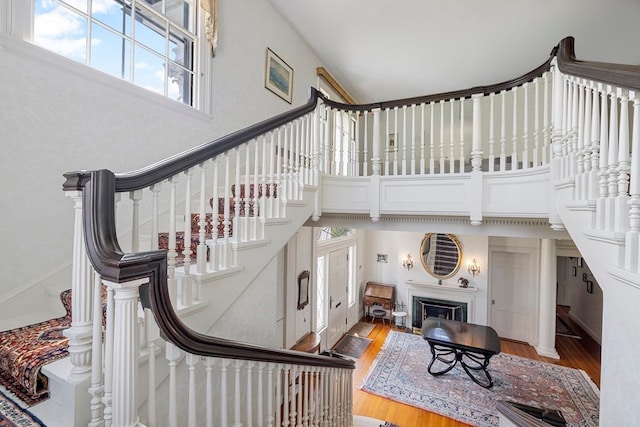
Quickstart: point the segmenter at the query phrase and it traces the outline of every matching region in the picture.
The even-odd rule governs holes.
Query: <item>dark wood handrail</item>
[[[558,60],[558,67],[563,73],[585,78],[599,82],[611,84],[633,90],[640,90],[640,65],[617,64],[591,61],[576,60],[574,48],[575,41],[573,37],[566,37],[559,43],[557,56]]]
[[[151,309],[163,337],[188,353],[206,356],[325,367],[355,369],[355,361],[292,351],[272,349],[204,335],[194,331],[188,327],[179,319],[172,306],[167,279],[167,252],[163,250],[126,254],[121,249],[118,244],[115,227],[115,205],[114,198],[116,177],[111,171],[105,170],[91,171],[86,178],[83,192],[85,237],[88,255],[93,266],[103,279],[120,283],[140,279],[149,279],[148,286],[141,287],[141,300],[144,306]]]

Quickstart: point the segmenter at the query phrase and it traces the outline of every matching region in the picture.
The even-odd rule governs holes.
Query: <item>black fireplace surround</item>
[[[416,330],[421,330],[423,318],[432,317],[437,317],[452,320],[467,322],[467,303],[463,302],[451,301],[415,296],[412,297],[412,327]]]

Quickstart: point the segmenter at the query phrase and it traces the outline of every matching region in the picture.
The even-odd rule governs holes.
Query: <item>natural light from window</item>
[[[35,0],[34,17],[34,43],[54,52],[145,88],[188,105],[193,105],[194,82],[195,16],[194,0]]]

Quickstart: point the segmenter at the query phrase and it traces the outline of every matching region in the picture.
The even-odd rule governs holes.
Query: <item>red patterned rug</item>
[[[61,301],[67,312],[66,316],[22,327],[0,332],[0,383],[29,406],[48,398],[48,378],[41,373],[41,367],[46,364],[68,356],[68,339],[63,335],[63,331],[71,325],[71,289],[61,292]]]
[[[472,382],[461,367],[457,366],[445,375],[434,377],[426,371],[431,358],[429,346],[422,336],[391,331],[368,374],[359,387],[364,391],[379,395],[479,427],[498,427],[497,403],[504,400],[513,401],[533,406],[560,410],[570,426],[595,427],[599,422],[599,390],[583,371],[502,353],[492,357],[488,368],[494,381],[493,389],[485,389]]]

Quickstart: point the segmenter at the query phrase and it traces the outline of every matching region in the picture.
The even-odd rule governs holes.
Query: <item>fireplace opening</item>
[[[420,333],[423,320],[429,317],[434,317],[467,322],[467,303],[463,302],[451,301],[428,298],[423,297],[413,296],[412,307],[412,326],[415,333]]]

